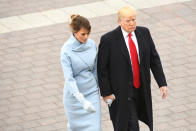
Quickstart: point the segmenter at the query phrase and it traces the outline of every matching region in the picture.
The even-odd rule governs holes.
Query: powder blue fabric
[[[65,81],[64,86],[63,101],[66,115],[68,122],[68,130],[71,131],[101,131],[101,118],[100,101],[98,85],[97,78],[96,62],[97,60],[97,50],[95,42],[93,40],[89,39],[83,44],[78,41],[72,34],[69,39],[66,41],[61,50],[61,62],[64,74]],[[89,113],[85,110],[83,109],[82,105],[78,100],[77,102],[76,98],[72,95],[77,92],[79,92],[83,94],[85,98],[93,104],[97,112],[93,113]]]

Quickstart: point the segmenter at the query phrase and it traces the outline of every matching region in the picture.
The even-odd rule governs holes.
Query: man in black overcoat
[[[97,65],[98,79],[101,95],[106,103],[109,99],[113,100],[112,104],[109,107],[110,117],[113,123],[114,131],[139,131],[139,127],[138,120],[140,120],[149,126],[150,131],[153,131],[152,103],[151,96],[151,81],[150,68],[158,85],[160,89],[163,100],[167,95],[167,85],[164,73],[162,67],[159,55],[156,49],[150,33],[146,27],[136,26],[136,13],[135,9],[129,6],[121,8],[118,13],[118,22],[120,26],[113,30],[107,33],[102,36],[100,41],[98,53],[98,61]]]

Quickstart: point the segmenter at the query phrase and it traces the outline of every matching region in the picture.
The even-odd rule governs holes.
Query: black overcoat
[[[112,31],[107,33],[102,36],[100,41],[98,53],[98,61],[97,65],[98,79],[100,90],[102,96],[107,96],[113,94],[116,96],[116,99],[109,108],[110,113],[110,117],[113,122],[115,122],[115,131],[126,131],[128,124],[128,112],[129,114],[128,105],[128,97],[130,94],[133,84],[133,76],[130,57],[123,36],[120,26]],[[141,89],[139,100],[140,102],[138,103],[139,119],[148,125],[151,131],[153,131],[152,103],[151,96],[151,83],[150,68],[160,88],[162,86],[167,86],[165,76],[162,67],[161,63],[160,58],[155,48],[155,46],[150,34],[149,30],[145,27],[141,27],[137,26],[135,32],[138,43],[139,48],[140,66],[139,64],[140,72],[140,78],[141,84],[140,91]]]

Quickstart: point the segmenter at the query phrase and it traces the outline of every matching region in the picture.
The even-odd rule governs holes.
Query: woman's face
[[[89,34],[90,34],[88,30],[84,28],[81,28],[78,32],[74,33],[74,35],[79,42],[84,43],[87,41]]]

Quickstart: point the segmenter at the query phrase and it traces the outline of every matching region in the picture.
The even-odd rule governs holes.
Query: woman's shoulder
[[[64,42],[63,46],[61,48],[61,53],[69,53],[70,52],[72,48],[72,44],[74,41],[70,39],[69,39],[65,42]]]

